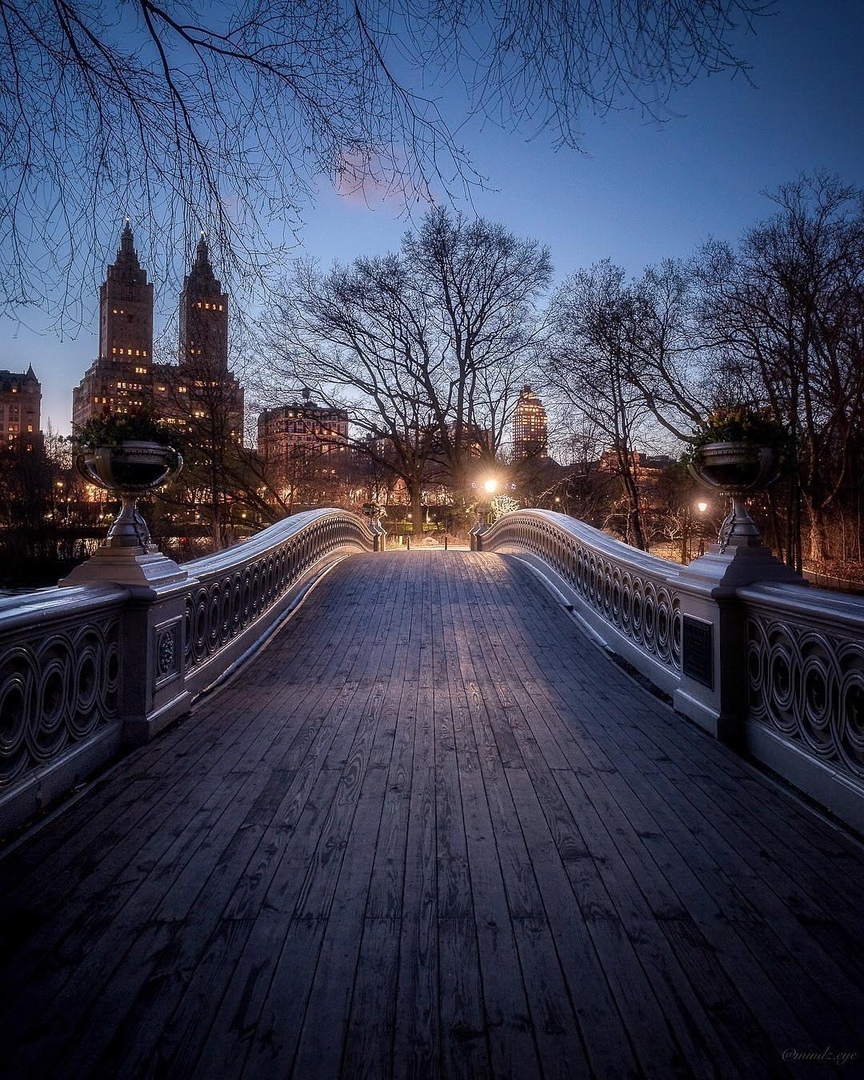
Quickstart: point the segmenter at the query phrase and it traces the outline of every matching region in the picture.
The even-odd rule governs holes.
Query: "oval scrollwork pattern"
[[[0,788],[43,765],[71,745],[85,740],[104,725],[119,719],[119,615],[109,612],[77,625],[59,627],[39,637],[27,638],[3,649],[0,658]]]
[[[249,558],[239,557],[235,566],[210,573],[204,568],[207,559],[188,565],[199,581],[186,597],[184,665],[187,672],[210,659],[240,633],[264,615],[312,566],[338,548],[372,549],[373,538],[361,519],[349,514],[330,513],[315,518],[308,524],[269,549]]]
[[[812,628],[787,617],[750,610],[747,623],[748,718],[775,731],[817,758],[858,778],[864,778],[864,645],[861,641]]]

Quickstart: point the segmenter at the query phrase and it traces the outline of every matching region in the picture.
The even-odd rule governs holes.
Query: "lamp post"
[[[704,527],[705,515],[709,506],[708,501],[700,500],[692,504],[697,512],[696,516],[692,512],[691,503],[686,504],[684,512],[681,542],[681,561],[684,566],[692,560],[692,543],[695,521],[695,533],[698,540],[698,557],[705,554],[705,534]]]
[[[493,478],[489,478],[481,485],[487,500],[479,502],[477,508],[477,522],[469,533],[472,550],[479,550],[481,546],[480,538],[489,526],[489,519],[491,515],[491,501],[498,486],[498,482]]]
[[[491,511],[491,501],[497,489],[498,485],[497,480],[490,478],[485,481],[483,486],[489,500],[487,508],[487,513]]]
[[[709,507],[708,501],[701,500],[696,503],[696,508],[700,515],[697,519],[698,525],[698,556],[700,557],[705,554],[705,528],[704,530],[705,515]]]

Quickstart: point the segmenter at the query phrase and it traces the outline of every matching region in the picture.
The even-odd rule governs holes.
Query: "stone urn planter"
[[[729,441],[704,444],[695,451],[688,467],[692,475],[705,486],[719,490],[732,499],[732,508],[721,526],[718,543],[722,552],[729,546],[757,546],[761,544],[759,529],[747,509],[747,499],[755,493],[766,488],[780,477],[781,456],[777,448],[748,441]]]
[[[183,463],[182,455],[173,447],[156,442],[140,440],[126,440],[114,445],[83,447],[76,457],[76,468],[86,480],[119,496],[121,503],[121,510],[108,532],[105,546],[112,548],[136,549],[143,553],[154,552],[147,524],[137,508],[137,497],[155,490],[181,471]]]

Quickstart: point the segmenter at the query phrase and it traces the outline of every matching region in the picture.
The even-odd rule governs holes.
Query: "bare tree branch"
[[[171,280],[176,252],[185,254],[203,226],[233,294],[271,280],[302,222],[302,212],[320,178],[361,187],[369,177],[406,202],[430,200],[432,187],[454,196],[478,181],[466,151],[440,113],[438,95],[462,84],[462,112],[513,127],[525,124],[550,131],[556,144],[578,146],[585,114],[635,106],[663,118],[671,90],[708,71],[747,72],[734,50],[755,19],[769,8],[758,0],[488,0],[311,0],[213,1],[204,10],[184,0],[129,0],[116,6],[101,0],[0,0],[0,296],[11,312],[35,304],[69,323],[100,272],[104,251],[123,216],[134,218],[139,247],[155,277]]]

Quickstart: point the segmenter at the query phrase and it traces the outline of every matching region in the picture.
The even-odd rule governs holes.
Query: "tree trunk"
[[[641,550],[647,550],[647,545],[639,502],[639,495],[637,482],[628,465],[624,464],[622,468],[621,477],[627,500],[627,542]]]
[[[820,568],[831,561],[831,553],[825,514],[822,508],[807,501],[806,505],[809,521],[809,558]]]
[[[421,483],[418,481],[411,485],[411,499],[412,531],[415,536],[422,537],[423,531],[423,513],[422,494]]]

